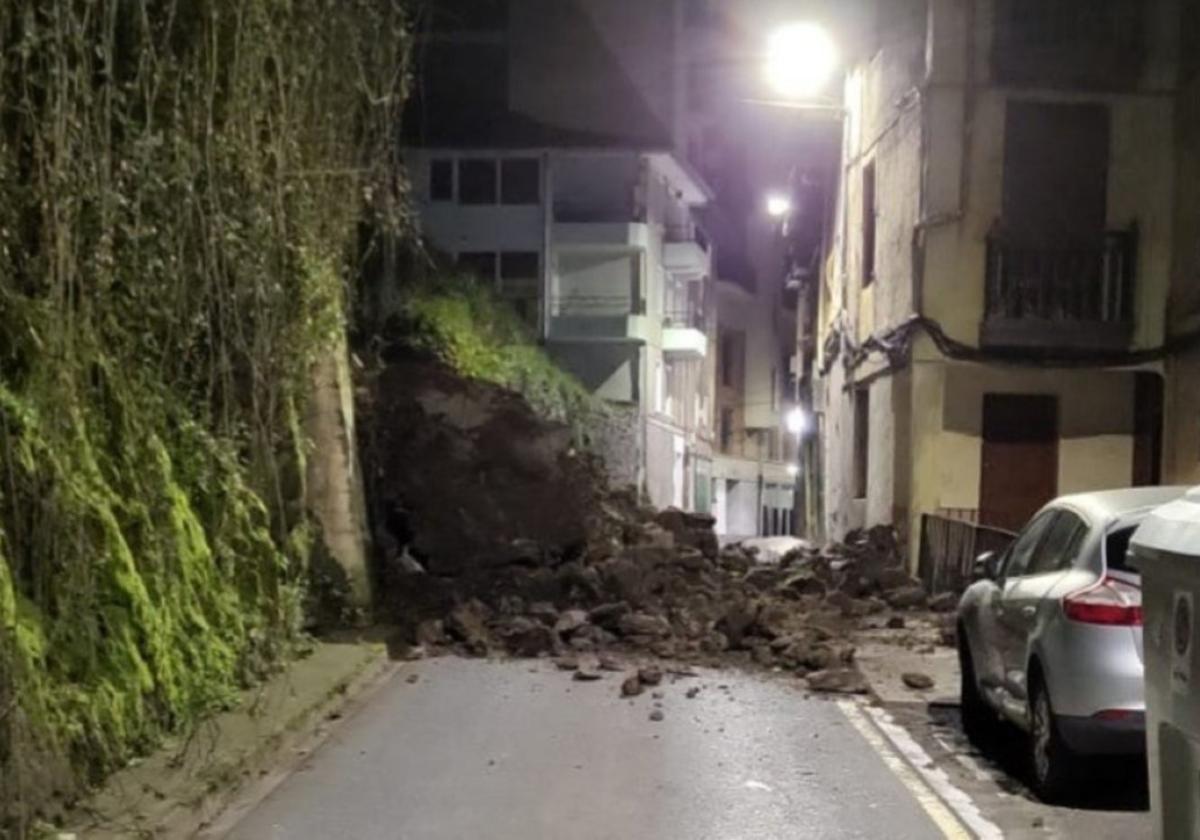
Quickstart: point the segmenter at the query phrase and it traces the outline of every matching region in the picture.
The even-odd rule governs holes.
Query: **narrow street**
[[[806,698],[793,681],[705,671],[696,677],[664,680],[661,723],[649,720],[656,701],[650,692],[631,700],[620,699],[618,674],[594,683],[575,682],[549,664],[501,663],[447,658],[406,666],[228,835],[233,840],[323,840],[327,838],[450,840],[461,838],[679,838],[889,838],[915,840],[944,836],[937,824],[835,702]],[[685,695],[690,688],[701,689],[692,700]]]
[[[338,837],[432,840],[469,837],[510,838],[809,838],[1136,838],[1150,835],[1143,791],[1124,765],[1102,769],[1095,792],[1064,808],[1038,804],[1020,782],[1015,748],[984,758],[965,743],[953,709],[904,704],[881,707],[855,700],[808,698],[794,680],[705,670],[692,677],[668,676],[659,691],[631,699],[620,698],[618,673],[596,682],[577,682],[551,664],[444,658],[403,666],[333,730],[328,740],[279,781],[260,788],[203,836],[233,840],[299,840]],[[661,702],[662,721],[649,717]]]

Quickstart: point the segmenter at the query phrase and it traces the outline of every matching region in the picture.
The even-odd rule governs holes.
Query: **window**
[[[500,278],[505,281],[528,280],[537,280],[540,276],[540,256],[538,252],[505,252],[500,255]]]
[[[454,201],[453,179],[454,175],[453,161],[446,159],[437,159],[430,162],[429,183],[429,195],[431,201],[440,202]]]
[[[871,161],[863,168],[862,197],[862,287],[868,286],[874,281],[876,272],[876,225],[877,215],[876,192],[876,173],[875,162]]]
[[[779,403],[778,372],[776,368],[772,367],[770,373],[770,405],[773,412],[780,408]]]
[[[720,447],[723,452],[728,452],[731,446],[733,434],[734,412],[732,408],[722,408],[720,418]]]
[[[721,335],[721,381],[723,386],[730,387],[736,387],[739,383],[739,378],[741,374],[742,334],[733,332],[726,332]]]
[[[475,205],[495,204],[497,200],[497,170],[496,161],[483,159],[464,159],[459,164],[459,200],[460,204]]]
[[[457,264],[466,272],[475,275],[478,279],[494,282],[496,278],[497,254],[490,252],[465,252],[458,255]]]
[[[500,165],[501,177],[501,203],[508,205],[538,205],[541,199],[540,176],[540,162],[534,158],[513,158],[503,160]]]
[[[1054,511],[1047,511],[1036,517],[1019,535],[1009,551],[1003,574],[1007,577],[1018,577],[1024,575],[1034,553],[1050,525],[1055,520]]]
[[[868,387],[857,388],[854,394],[854,481],[855,499],[865,499],[867,495],[869,464],[869,424],[870,412]]]
[[[1106,571],[1138,572],[1129,564],[1128,551],[1132,536],[1136,530],[1136,526],[1115,529],[1106,536],[1105,545],[1105,553]]]
[[[1070,567],[1078,554],[1079,549],[1087,533],[1087,525],[1076,515],[1068,511],[1058,511],[1048,528],[1045,537],[1037,549],[1028,567],[1026,574],[1033,575],[1062,571]]]

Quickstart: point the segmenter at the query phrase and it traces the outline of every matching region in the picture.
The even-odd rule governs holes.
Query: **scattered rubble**
[[[921,673],[904,673],[901,678],[903,683],[910,689],[921,691],[932,689],[935,684],[934,680],[928,675]]]
[[[451,649],[473,656],[553,657],[555,666],[583,682],[632,667],[618,658],[754,666],[804,676],[811,691],[861,694],[867,687],[854,667],[855,633],[868,625],[904,630],[907,620],[891,612],[954,606],[948,597],[929,598],[924,586],[907,574],[894,530],[883,527],[854,532],[845,542],[818,548],[800,540],[768,566],[747,546],[719,546],[711,515],[646,508],[631,489],[610,489],[595,461],[573,447],[566,428],[538,419],[518,397],[484,383],[466,382],[432,363],[401,359],[383,370],[364,414],[364,466],[369,479],[383,617],[399,624],[406,639],[432,652]],[[695,672],[644,665],[621,682],[621,696],[634,697],[670,676],[695,676]]]

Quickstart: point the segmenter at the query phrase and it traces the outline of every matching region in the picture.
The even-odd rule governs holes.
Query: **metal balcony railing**
[[[1072,322],[1083,324],[1129,325],[1133,324],[1137,257],[1137,231],[1133,230],[1106,233],[1102,245],[1093,249],[1033,249],[1010,244],[1001,237],[989,236],[987,243],[986,297],[985,320],[990,321],[1036,320],[1055,323]]]
[[[646,314],[645,300],[632,299],[627,295],[595,295],[567,294],[551,297],[551,314],[556,317],[599,317]]]

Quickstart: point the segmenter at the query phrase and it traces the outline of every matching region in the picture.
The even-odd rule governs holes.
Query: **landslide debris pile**
[[[630,652],[686,662],[738,661],[805,675],[814,690],[857,692],[866,688],[854,668],[853,629],[870,616],[928,606],[924,588],[903,571],[895,533],[888,527],[856,533],[842,545],[794,550],[773,566],[756,562],[753,552],[736,546],[719,548],[712,517],[673,510],[655,511],[639,503],[631,490],[609,488],[592,458],[572,448],[566,428],[538,419],[518,397],[489,384],[461,379],[436,364],[411,360],[396,361],[380,373],[368,412],[365,450],[379,561],[379,584],[386,618],[398,624],[407,644],[429,650],[452,648],[474,655],[557,656],[568,671],[584,653],[603,670],[608,652]],[[580,680],[594,675],[585,667]]]

